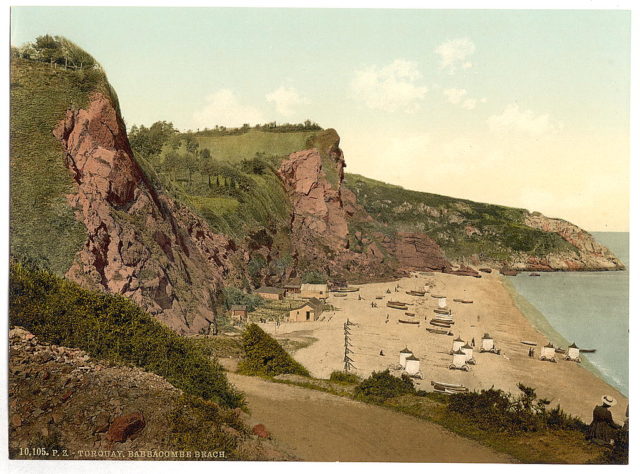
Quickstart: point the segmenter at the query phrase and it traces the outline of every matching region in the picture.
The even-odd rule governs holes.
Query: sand
[[[557,364],[539,360],[540,348],[548,342],[545,336],[533,327],[516,306],[500,275],[494,273],[476,278],[437,273],[432,276],[404,278],[396,282],[359,285],[360,291],[343,297],[330,296],[327,301],[339,310],[323,313],[321,320],[315,322],[285,323],[276,328],[274,324],[260,324],[266,331],[282,336],[304,330],[306,334],[317,339],[313,344],[296,352],[293,356],[306,367],[314,377],[327,378],[331,372],[343,368],[344,346],[343,325],[347,319],[354,324],[351,328],[352,357],[356,374],[366,378],[371,372],[391,368],[393,373],[398,374],[399,351],[407,346],[419,360],[423,378],[415,384],[425,390],[432,390],[431,381],[461,384],[473,390],[494,387],[517,394],[519,382],[536,389],[538,396],[551,400],[551,407],[559,405],[567,412],[591,422],[593,409],[604,393],[613,396],[619,403],[611,410],[615,421],[622,424],[628,399],[614,388],[578,363],[562,360],[562,354],[557,354]],[[426,332],[439,301],[429,295],[445,295],[454,318],[453,337]],[[466,342],[475,339],[474,357],[476,361],[469,372],[450,370],[452,341],[459,334]],[[492,334],[501,355],[478,352],[484,332]],[[396,300],[412,303],[408,311],[416,314],[414,318],[405,316],[405,311],[385,307],[388,300]],[[423,297],[407,295],[406,290],[424,290],[425,285],[431,285],[430,292]],[[521,344],[523,340],[537,342],[535,359],[527,356],[529,346]],[[399,324],[398,319],[421,321],[419,325]],[[454,303],[453,298],[473,300],[472,304]],[[377,308],[371,308],[372,301],[378,304]],[[376,296],[385,296],[380,301]]]
[[[422,462],[508,463],[515,461],[505,454],[498,453],[473,441],[458,436],[432,423],[380,407],[325,393],[288,385],[274,383],[258,378],[229,373],[229,380],[245,394],[251,414],[251,424],[262,423],[271,432],[274,442],[282,449],[305,461]]]

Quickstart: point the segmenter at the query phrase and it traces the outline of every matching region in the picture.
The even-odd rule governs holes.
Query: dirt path
[[[433,462],[513,462],[508,456],[497,453],[472,441],[457,436],[431,423],[385,409],[325,393],[288,385],[273,383],[257,378],[228,373],[229,380],[246,394],[253,421],[264,424],[281,448],[306,461]]]

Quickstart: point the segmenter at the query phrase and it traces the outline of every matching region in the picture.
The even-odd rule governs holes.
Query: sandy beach
[[[371,372],[392,368],[392,373],[401,374],[400,370],[393,370],[398,364],[399,352],[407,346],[419,360],[423,379],[415,381],[418,387],[428,391],[432,390],[431,381],[461,384],[473,390],[493,387],[515,393],[519,382],[536,389],[538,396],[550,399],[552,408],[558,404],[567,412],[580,417],[587,423],[591,422],[593,408],[604,394],[613,395],[619,403],[611,409],[615,421],[622,423],[628,402],[627,398],[607,383],[578,363],[563,360],[563,354],[557,354],[557,363],[539,360],[540,350],[548,341],[519,310],[499,275],[495,273],[475,278],[436,273],[431,276],[407,277],[395,282],[359,284],[360,291],[337,297],[333,293],[327,300],[337,311],[324,312],[319,322],[282,323],[277,329],[274,324],[260,324],[265,330],[280,337],[293,336],[300,331],[318,340],[309,346],[295,352],[294,357],[308,369],[314,377],[328,378],[331,372],[343,368],[344,346],[343,325],[347,319],[354,324],[351,328],[352,357],[356,374],[366,378]],[[450,370],[452,341],[457,335],[469,342],[475,339],[474,357],[476,361],[469,372]],[[455,323],[452,327],[453,336],[436,334],[426,331],[438,305],[438,300],[430,295],[445,295]],[[478,352],[484,332],[493,336],[497,348],[501,349],[501,355]],[[408,310],[416,316],[405,316],[405,311],[389,308],[385,303],[390,300],[411,303]],[[523,340],[536,342],[536,358],[527,357],[529,346],[522,344]],[[424,290],[426,285],[431,288],[424,297],[405,294],[410,290]],[[417,325],[399,323],[399,319],[420,321]],[[455,303],[454,299],[472,300],[473,304]]]

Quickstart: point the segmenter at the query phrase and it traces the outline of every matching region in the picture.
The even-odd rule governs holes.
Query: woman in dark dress
[[[589,428],[587,435],[587,439],[592,440],[598,443],[611,444],[615,438],[616,434],[616,430],[622,428],[614,422],[609,408],[616,405],[617,401],[613,397],[606,395],[602,397],[602,404],[595,407],[593,411],[593,420]]]

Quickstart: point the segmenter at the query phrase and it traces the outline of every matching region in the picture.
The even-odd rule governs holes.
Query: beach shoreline
[[[262,328],[280,338],[301,331],[317,340],[310,345],[295,352],[294,357],[307,368],[314,377],[328,378],[332,371],[344,369],[344,323],[348,320],[355,325],[349,327],[354,373],[365,378],[373,371],[389,369],[398,376],[399,352],[407,346],[419,360],[423,379],[415,381],[418,388],[432,391],[431,381],[461,384],[472,390],[496,388],[516,394],[518,382],[533,387],[540,398],[550,399],[552,407],[558,405],[565,411],[590,423],[594,407],[605,393],[615,397],[619,403],[611,410],[615,421],[622,424],[629,399],[596,374],[587,362],[579,363],[562,360],[563,354],[557,354],[557,363],[539,360],[540,348],[549,342],[566,344],[562,336],[538,327],[518,304],[518,293],[496,272],[475,278],[440,273],[402,278],[393,282],[370,283],[359,285],[360,290],[343,297],[330,296],[326,302],[336,307],[336,311],[324,312],[319,321],[298,323],[260,324]],[[452,359],[450,353],[453,339],[458,336],[468,342],[475,341],[474,357],[477,363],[467,372],[449,369]],[[437,294],[445,295],[455,322],[452,328],[453,336],[435,334],[425,331],[438,305]],[[479,353],[482,336],[488,331],[502,354]],[[390,300],[410,302],[409,311],[416,314],[412,317],[406,316],[405,311],[388,308],[385,303]],[[520,341],[535,341],[535,358],[528,357],[528,347]],[[424,297],[409,295],[405,291],[426,289],[431,290]],[[414,319],[420,324],[400,324],[399,319]],[[473,300],[472,304],[456,303],[454,299]]]

